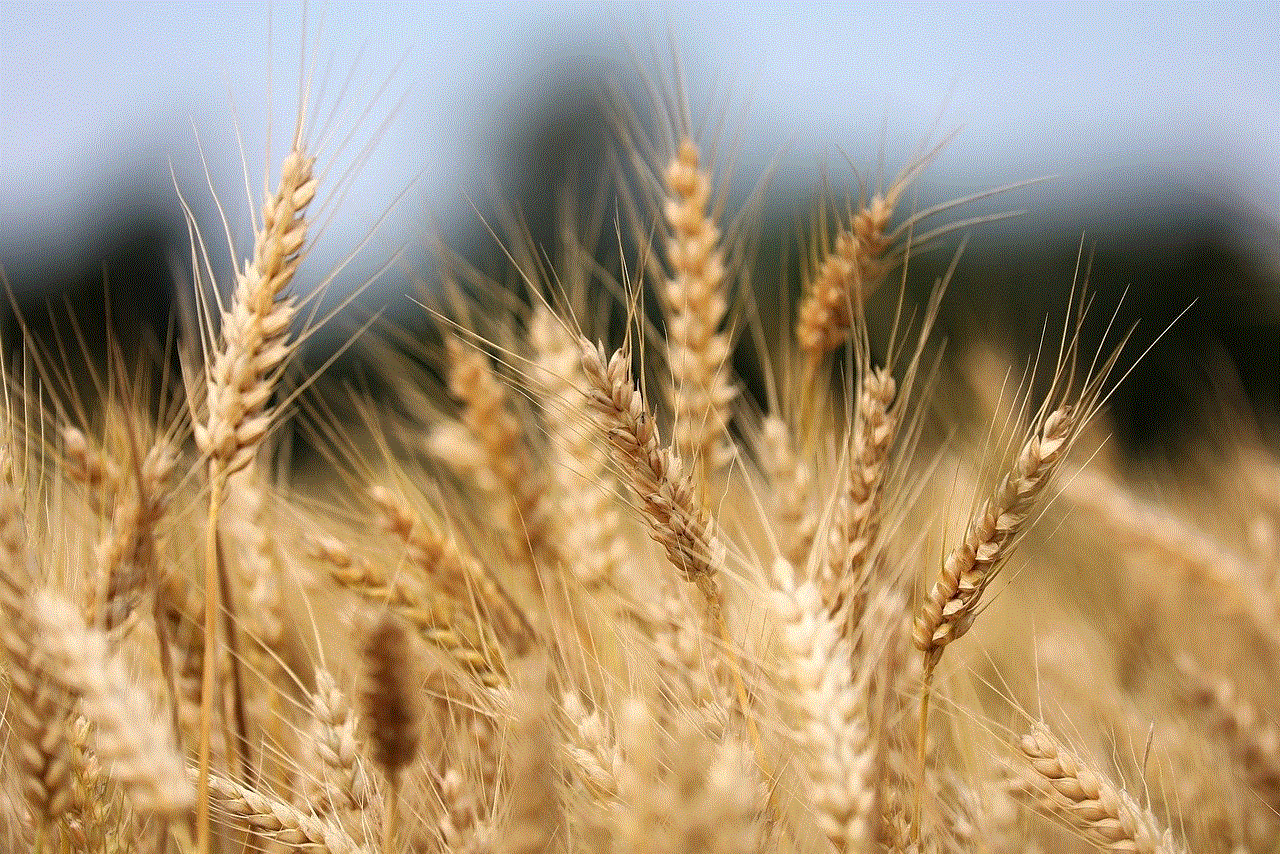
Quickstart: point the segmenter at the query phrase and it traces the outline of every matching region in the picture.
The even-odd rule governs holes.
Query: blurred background
[[[225,283],[232,265],[227,236],[243,256],[252,242],[249,213],[260,201],[265,151],[276,165],[288,145],[303,68],[308,68],[325,190],[336,191],[305,267],[316,277],[345,262],[329,301],[378,276],[357,305],[317,338],[307,360],[317,362],[369,313],[383,308],[402,327],[426,326],[425,312],[405,298],[412,274],[432,279],[437,238],[485,270],[501,270],[501,253],[483,225],[506,206],[522,211],[536,240],[550,241],[560,192],[576,177],[587,194],[614,138],[603,110],[611,93],[645,98],[641,86],[679,61],[697,127],[723,127],[722,159],[733,163],[729,209],[737,210],[771,169],[769,189],[754,215],[761,234],[757,290],[781,267],[826,180],[836,197],[857,193],[858,176],[894,175],[928,141],[959,130],[918,183],[910,204],[921,206],[1027,178],[1054,177],[948,217],[1026,209],[1017,219],[976,227],[947,304],[946,332],[956,353],[979,335],[1024,352],[1037,341],[1045,313],[1064,303],[1083,239],[1103,319],[1126,291],[1120,323],[1139,320],[1142,347],[1191,306],[1127,381],[1115,401],[1120,439],[1132,451],[1163,454],[1202,431],[1205,399],[1240,393],[1263,422],[1280,408],[1280,5],[955,4],[735,5],[731,15],[708,4],[386,4],[28,4],[0,2],[0,266],[34,334],[52,337],[68,302],[94,348],[108,316],[123,342],[164,337],[177,294],[190,291],[190,244],[179,194],[200,222],[215,272]],[[928,283],[946,266],[956,240],[912,263],[912,278]],[[0,314],[7,358],[21,341],[12,307]]]

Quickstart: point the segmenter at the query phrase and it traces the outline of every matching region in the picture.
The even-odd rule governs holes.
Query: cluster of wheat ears
[[[963,201],[914,212],[904,201],[933,149],[878,186],[854,189],[813,219],[797,282],[753,283],[747,216],[730,216],[713,148],[674,98],[658,96],[652,122],[625,105],[615,111],[626,168],[609,215],[568,224],[555,247],[502,238],[513,271],[502,285],[445,254],[441,286],[424,299],[438,334],[428,343],[369,333],[380,391],[319,392],[289,371],[300,342],[315,328],[320,282],[303,280],[320,179],[303,109],[284,162],[275,164],[232,286],[210,284],[201,228],[191,222],[200,299],[179,371],[112,351],[105,369],[75,383],[67,348],[31,340],[6,358],[0,469],[0,847],[13,852],[653,852],[1269,852],[1280,846],[1280,744],[1274,679],[1280,659],[1280,460],[1247,434],[1220,436],[1198,464],[1142,484],[1125,477],[1105,446],[1104,403],[1134,356],[1119,346],[1082,353],[1083,289],[1047,323],[1039,358],[1024,370],[973,358],[965,392],[941,374],[931,334],[946,280],[916,309],[902,286],[912,251],[967,224],[928,225]],[[306,437],[319,464],[288,466],[284,423]],[[753,354],[759,395],[734,372],[734,352]],[[627,257],[617,271],[596,258],[602,244]],[[877,331],[866,320],[877,301],[892,327]]]

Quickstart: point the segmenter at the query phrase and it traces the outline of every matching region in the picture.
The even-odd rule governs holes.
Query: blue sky
[[[238,121],[250,163],[257,167],[266,144],[265,102],[274,101],[277,153],[296,101],[300,49],[304,44],[332,82],[356,67],[351,108],[390,75],[390,95],[374,107],[355,143],[366,142],[400,96],[403,102],[332,225],[334,244],[348,248],[379,217],[391,195],[409,186],[407,202],[379,231],[388,248],[430,231],[418,218],[424,206],[443,222],[468,214],[465,199],[483,196],[496,169],[493,143],[508,119],[572,67],[606,68],[616,79],[635,79],[629,48],[665,54],[669,32],[696,95],[728,99],[730,120],[743,128],[737,173],[749,179],[783,151],[779,181],[797,186],[812,181],[819,161],[839,162],[841,152],[872,169],[883,133],[886,167],[893,172],[934,128],[964,127],[929,175],[947,187],[979,187],[1045,174],[1061,176],[1030,203],[1070,206],[1132,191],[1137,184],[1169,185],[1221,198],[1280,222],[1280,5],[954,4],[740,5],[729,20],[712,4],[625,5],[621,4],[308,4],[305,40],[301,4],[2,4],[0,8],[0,254],[23,234],[57,235],[112,190],[134,186],[171,197],[170,161],[185,191],[203,193],[196,136],[204,145],[215,185],[224,198],[244,199],[233,123]]]

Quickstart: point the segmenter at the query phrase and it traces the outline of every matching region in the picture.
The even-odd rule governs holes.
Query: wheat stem
[[[197,815],[196,820],[196,849],[199,854],[210,854],[209,796],[209,779],[211,771],[211,733],[213,717],[214,679],[216,670],[218,617],[220,613],[222,584],[219,577],[219,556],[217,528],[217,518],[225,482],[222,466],[215,460],[209,462],[210,474],[210,511],[205,533],[204,576],[205,603],[204,618],[204,650],[202,662],[201,699],[199,726]]]

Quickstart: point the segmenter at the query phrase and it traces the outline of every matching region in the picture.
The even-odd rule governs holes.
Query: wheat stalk
[[[210,852],[206,786],[210,768],[210,730],[212,726],[217,624],[225,575],[217,549],[217,522],[229,476],[248,467],[275,417],[267,407],[282,369],[294,347],[288,340],[297,308],[294,300],[284,294],[300,264],[308,233],[305,211],[315,197],[318,182],[313,174],[314,158],[303,150],[303,125],[300,113],[291,149],[284,159],[277,189],[266,196],[251,259],[238,271],[230,303],[222,313],[218,337],[205,364],[205,419],[193,418],[192,427],[196,444],[209,462],[209,511],[205,548],[205,634],[199,750],[199,792],[196,828],[198,854]]]

